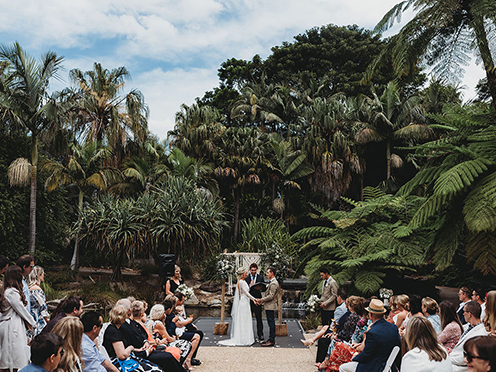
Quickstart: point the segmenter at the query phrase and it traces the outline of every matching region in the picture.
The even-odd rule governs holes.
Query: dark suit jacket
[[[249,292],[250,292],[251,295],[256,298],[262,298],[261,290],[254,288],[256,287],[251,287]],[[255,283],[260,283],[264,284],[264,280],[262,276],[257,273],[255,279]],[[250,272],[245,280],[250,287],[250,285],[251,281],[251,279],[252,281]]]
[[[366,334],[365,346],[363,351],[352,360],[359,363],[356,372],[382,372],[386,362],[394,346],[400,346],[400,338],[397,327],[393,324],[389,323],[384,319],[380,319],[375,322]],[[392,368],[393,371],[397,369]]]
[[[147,336],[146,331],[142,332],[141,326],[132,319],[129,324],[127,321],[122,324],[119,330],[120,330],[124,338],[125,348],[132,344],[136,348],[141,348],[146,340],[147,340]],[[136,355],[143,358],[146,358],[146,352],[142,351],[143,352],[135,352]]]

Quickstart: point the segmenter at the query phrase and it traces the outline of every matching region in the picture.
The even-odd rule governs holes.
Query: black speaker
[[[159,274],[162,279],[164,279],[168,277],[172,277],[174,275],[175,267],[175,255],[173,254],[161,254],[159,255],[160,259],[160,269]]]

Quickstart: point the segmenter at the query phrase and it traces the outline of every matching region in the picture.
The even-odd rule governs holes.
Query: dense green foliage
[[[112,261],[115,279],[120,279],[120,268],[135,257],[156,257],[160,253],[174,253],[179,261],[215,267],[214,258],[225,249],[261,252],[265,264],[276,265],[282,280],[290,267],[311,277],[308,292],[314,290],[320,266],[328,264],[339,283],[351,280],[356,290],[369,295],[377,290],[388,274],[394,277],[469,264],[484,274],[496,273],[496,258],[493,247],[496,228],[494,123],[492,71],[483,40],[490,40],[495,30],[489,26],[486,39],[481,34],[480,15],[494,21],[494,7],[490,1],[451,3],[452,15],[443,6],[446,1],[406,0],[394,8],[377,27],[383,29],[411,4],[420,12],[399,34],[386,41],[357,26],[339,27],[332,25],[311,29],[274,48],[265,61],[257,55],[248,61],[231,58],[219,67],[219,84],[195,103],[178,108],[175,126],[163,144],[147,131],[148,107],[139,90],[123,93],[129,73],[125,67],[107,69],[96,62],[92,71],[71,70],[72,86],[49,96],[44,88],[60,67],[61,59],[52,52],[35,62],[18,46],[0,48],[0,232],[6,252],[13,259],[26,251],[29,233],[37,232],[36,261],[51,263],[73,257],[71,267],[77,268],[80,248],[83,263],[102,264]],[[441,66],[457,30],[475,32],[462,38],[473,37],[485,64],[488,79],[480,84],[478,101],[461,106],[460,91],[441,80],[426,83],[417,56],[427,54],[427,61]],[[40,85],[32,93],[36,98],[34,107],[26,107],[14,84],[27,88],[19,82],[24,71]],[[23,171],[30,170],[32,192],[7,185],[7,167],[13,180],[22,181]],[[440,10],[439,17],[452,22],[453,29],[435,23],[435,9]],[[29,208],[38,215],[38,228],[29,227]],[[427,29],[417,30],[422,15],[426,15]],[[465,55],[466,50],[455,49],[453,56]],[[43,166],[36,176],[38,155]],[[27,64],[47,68],[22,69]],[[36,191],[37,181],[46,188]]]

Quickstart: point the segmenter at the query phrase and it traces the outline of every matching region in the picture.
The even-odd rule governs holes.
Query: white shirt
[[[444,359],[440,361],[429,360],[429,356],[426,351],[422,350],[418,348],[414,348],[406,353],[403,357],[401,365],[401,372],[452,372],[452,366],[449,358]]]

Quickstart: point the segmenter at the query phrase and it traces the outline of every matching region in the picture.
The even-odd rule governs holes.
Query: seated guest
[[[324,360],[327,354],[331,354],[334,347],[335,342],[339,341],[344,342],[350,342],[357,324],[364,312],[364,299],[356,296],[352,296],[347,299],[347,311],[350,313],[347,318],[342,327],[338,327],[337,333],[332,335],[330,338],[319,340],[317,355],[318,353],[317,359]],[[323,340],[330,340],[330,342],[326,342]]]
[[[84,328],[84,332],[82,338],[82,346],[83,354],[82,358],[84,365],[84,372],[103,372],[107,371],[112,372],[118,372],[118,369],[107,359],[100,353],[96,344],[95,340],[98,336],[101,330],[103,323],[103,319],[100,314],[95,311],[90,311],[85,313],[80,317]]]
[[[464,317],[464,307],[470,300],[471,302],[471,297],[472,291],[467,287],[465,286],[459,289],[458,296],[459,300],[461,301],[458,308],[457,313],[462,324],[462,325],[466,325],[467,321]]]
[[[430,321],[437,335],[441,332],[441,322],[439,314],[438,316],[439,311],[439,307],[436,301],[430,297],[426,297],[422,299],[422,312],[425,317]]]
[[[122,372],[142,371],[153,372],[162,372],[162,369],[153,363],[137,356],[134,354],[141,351],[149,351],[151,348],[149,344],[145,345],[140,348],[136,348],[131,344],[126,346],[124,343],[124,337],[120,330],[121,326],[126,322],[128,311],[123,305],[116,305],[109,313],[110,319],[110,323],[105,331],[103,344],[108,354],[113,365]]]
[[[485,318],[485,314],[486,304],[485,302],[486,292],[480,288],[479,288],[472,290],[472,294],[471,299],[474,301],[478,302],[481,307],[481,315],[480,319],[482,320]]]
[[[339,319],[345,314],[347,310],[346,303],[347,296],[346,292],[343,288],[339,288],[337,293],[337,297],[336,300],[338,305],[335,310],[334,314],[334,318],[336,322],[339,322]]]
[[[437,336],[431,322],[423,316],[413,316],[408,322],[405,333],[404,339],[406,346],[402,360],[402,364],[401,372],[452,372],[451,364],[446,351],[437,341]]]
[[[396,346],[400,346],[400,338],[397,327],[387,322],[383,317],[386,310],[382,302],[377,299],[372,299],[369,306],[366,309],[372,322],[370,329],[366,332],[364,349],[361,353],[354,357],[352,362],[342,364],[339,369],[340,372],[382,372],[392,350]]]
[[[478,336],[468,340],[464,345],[465,359],[469,371],[479,372],[494,371],[492,367],[496,367],[496,339],[491,336]]]
[[[347,299],[349,309],[351,313],[344,327],[345,330],[348,325],[356,324],[350,338],[348,338],[347,332],[343,330],[341,333],[331,337],[332,340],[327,352],[324,362],[317,365],[318,368],[322,370],[333,371],[338,371],[340,365],[351,361],[353,355],[359,350],[355,350],[363,340],[364,334],[368,326],[368,321],[364,307],[365,299],[360,297],[352,296]],[[355,323],[355,315],[359,316],[358,322]]]
[[[149,343],[146,331],[133,320],[131,319],[132,311],[132,305],[129,299],[120,299],[117,303],[125,307],[127,311],[126,318],[119,330],[122,334],[124,338],[124,345],[127,347],[132,345],[135,349],[134,352],[136,356],[146,359],[153,363],[157,364],[161,368],[166,371],[183,371],[183,369],[177,360],[173,356],[173,355],[165,351],[160,351],[154,350],[151,344]]]
[[[397,315],[400,311],[397,306],[397,297],[396,295],[392,295],[389,299],[389,304],[391,309],[386,319],[388,322],[393,324],[395,323],[393,319],[395,315]]]
[[[464,332],[450,354],[450,358],[453,365],[453,372],[467,371],[467,364],[464,359],[463,348],[465,342],[471,338],[478,336],[486,336],[487,333],[480,319],[481,307],[476,301],[468,301],[464,307],[463,315],[467,323],[464,327]]]
[[[32,330],[28,331],[28,337],[31,339],[40,333],[46,325],[49,320],[49,316],[45,294],[41,287],[41,283],[44,281],[45,273],[43,268],[39,266],[35,266],[29,275],[28,280],[28,286],[30,293],[30,307],[32,316],[35,321],[35,325]]]
[[[318,340],[317,348],[316,363],[321,363],[324,359],[326,355],[329,346],[331,342],[333,334],[341,331],[351,313],[350,309],[347,309],[346,313],[340,318],[339,322],[333,322],[329,325],[326,325],[309,340],[299,340],[306,346],[310,346]]]
[[[81,361],[82,353],[82,337],[84,332],[84,328],[79,318],[71,316],[67,316],[60,320],[55,326],[51,332],[62,337],[64,341],[63,344],[64,353],[62,356],[56,371],[61,372],[82,372],[83,370]]]
[[[180,348],[170,346],[165,342],[161,340],[157,340],[153,337],[151,332],[147,329],[143,321],[144,318],[146,321],[145,306],[144,302],[140,301],[134,301],[132,304],[132,313],[131,320],[137,323],[132,325],[136,326],[136,330],[144,336],[146,332],[147,339],[154,349],[158,350],[162,350],[173,355],[176,359],[176,360],[180,361]]]
[[[71,296],[66,299],[62,300],[57,308],[54,312],[54,316],[46,325],[41,332],[50,332],[61,319],[67,316],[79,317],[82,313],[83,309],[83,302],[80,297],[75,296]]]
[[[481,318],[486,329],[492,336],[496,336],[496,291],[492,290],[487,293],[487,298],[485,304],[486,305],[485,310],[485,314],[484,318]]]
[[[56,369],[64,352],[62,347],[63,339],[58,335],[50,333],[46,333],[44,334],[40,334],[33,338],[30,345],[31,355],[31,363],[19,371],[21,372],[51,372]]]
[[[455,305],[450,302],[445,300],[440,303],[440,311],[441,327],[442,331],[438,336],[438,340],[445,348],[449,355],[453,349],[458,342],[464,330],[462,325],[457,314]]]
[[[147,321],[147,327],[149,331],[158,342],[160,344],[169,345],[167,346],[176,347],[180,349],[181,362],[185,362],[189,355],[190,360],[192,354],[190,355],[192,348],[192,343],[186,340],[176,340],[176,338],[171,336],[168,334],[164,324],[167,314],[170,313],[172,308],[172,303],[170,302],[169,306],[168,313],[165,310],[164,305],[160,304],[157,304],[152,307],[150,311],[150,321]]]
[[[163,303],[164,307],[167,314],[165,320],[165,327],[169,335],[176,335],[176,327],[181,327],[182,325],[177,316],[173,312],[175,305],[175,295],[173,299],[174,302],[168,299],[168,295],[166,299]],[[199,334],[192,332],[187,331],[178,336],[179,339],[184,340],[191,342],[191,350],[192,354],[189,354],[186,359],[185,362],[186,367],[191,368],[192,365],[194,365],[193,360],[195,359],[199,346],[201,339]],[[198,365],[199,361],[196,361],[195,364]]]
[[[202,342],[204,335],[203,331],[199,330],[196,325],[193,324],[193,317],[191,314],[189,318],[186,317],[186,313],[184,303],[186,299],[184,295],[180,292],[175,292],[175,296],[177,299],[175,305],[176,309],[178,307],[182,308],[182,311],[178,315],[179,324],[185,327],[186,331],[198,334],[200,338],[199,345]],[[196,353],[192,360],[192,365],[200,365],[201,361],[196,358]],[[181,319],[181,317],[184,318],[185,319]]]
[[[399,328],[401,328],[410,310],[410,306],[409,299],[408,295],[404,294],[400,295],[398,295],[396,299],[396,303],[397,309],[400,311],[394,316],[393,317],[393,323]]]

